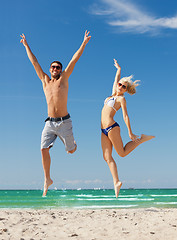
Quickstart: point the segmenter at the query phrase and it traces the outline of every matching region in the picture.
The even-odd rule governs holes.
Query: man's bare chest
[[[61,81],[57,81],[55,82],[51,82],[46,85],[44,89],[44,91],[46,96],[62,96],[66,94],[67,94],[68,90],[68,87],[65,83],[64,85]]]

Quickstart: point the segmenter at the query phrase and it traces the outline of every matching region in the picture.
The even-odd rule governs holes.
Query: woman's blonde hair
[[[120,81],[125,82],[123,83],[127,83],[127,92],[131,95],[135,94],[136,92],[136,87],[140,84],[137,82],[140,82],[140,80],[137,80],[133,82],[132,80],[133,76],[133,75],[128,76],[130,77],[124,77],[119,80]]]

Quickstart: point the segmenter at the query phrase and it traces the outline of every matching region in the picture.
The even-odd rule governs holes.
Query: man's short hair
[[[61,62],[57,61],[54,61],[50,64],[50,68],[52,64],[55,63],[59,64],[61,66],[61,70],[63,66]]]

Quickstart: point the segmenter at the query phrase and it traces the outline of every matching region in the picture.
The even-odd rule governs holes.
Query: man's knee
[[[77,148],[77,144],[74,149],[70,151],[68,151],[66,152],[71,154],[75,152]]]
[[[49,153],[49,149],[51,148],[42,148],[41,150],[41,154],[44,155],[48,153]]]

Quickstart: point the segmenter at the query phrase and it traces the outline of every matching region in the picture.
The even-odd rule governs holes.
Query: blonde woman
[[[107,98],[105,100],[101,115],[101,131],[102,129],[101,137],[101,141],[104,160],[107,162],[113,178],[115,194],[117,198],[119,193],[122,183],[119,179],[116,164],[112,156],[112,148],[114,147],[119,156],[124,157],[134,150],[140,144],[154,138],[154,136],[150,136],[148,135],[142,134],[140,138],[136,135],[133,134],[130,123],[129,117],[127,111],[125,96],[124,95],[126,92],[132,95],[136,93],[136,87],[139,85],[137,81],[132,82],[132,76],[126,77],[120,79],[121,73],[121,68],[114,58],[114,65],[117,69],[112,91],[112,96]],[[120,108],[122,108],[123,118],[128,129],[129,136],[131,140],[124,147],[120,133],[120,127],[118,123],[114,121],[114,116]]]

